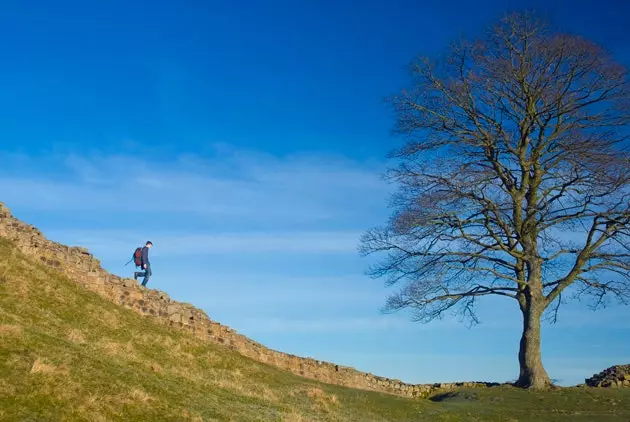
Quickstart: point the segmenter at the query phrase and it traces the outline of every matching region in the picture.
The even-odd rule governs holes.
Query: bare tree
[[[397,117],[397,132],[407,137],[404,146],[391,153],[398,162],[388,175],[400,187],[392,201],[396,210],[386,226],[369,230],[361,240],[361,253],[385,252],[387,257],[369,271],[375,277],[387,277],[386,285],[403,284],[387,301],[385,309],[391,311],[410,308],[416,321],[427,322],[442,316],[448,310],[459,312],[477,322],[474,305],[480,296],[497,295],[516,300],[524,318],[518,358],[520,366],[519,386],[538,389],[552,385],[541,359],[540,344],[541,317],[547,309],[555,319],[563,295],[593,294],[597,306],[610,296],[623,301],[629,297],[630,263],[630,159],[624,134],[630,119],[630,94],[626,70],[614,61],[602,48],[579,36],[553,33],[546,24],[529,14],[513,14],[493,26],[483,40],[457,43],[439,60],[418,59],[412,66],[413,87],[392,98]]]

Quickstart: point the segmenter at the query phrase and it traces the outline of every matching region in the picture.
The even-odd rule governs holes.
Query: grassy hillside
[[[630,390],[564,389],[546,393],[532,393],[505,387],[459,391],[425,400],[414,400],[327,385],[301,378],[246,358],[221,346],[207,343],[163,326],[86,291],[57,273],[24,257],[6,240],[0,238],[0,420],[5,421],[106,421],[113,420],[136,421],[409,421],[528,421],[628,421],[630,417]]]

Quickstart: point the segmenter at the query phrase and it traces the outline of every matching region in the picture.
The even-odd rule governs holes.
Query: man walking
[[[141,284],[142,286],[146,286],[152,273],[151,272],[151,268],[149,258],[149,250],[152,246],[152,241],[147,241],[145,245],[142,249],[141,262],[141,268],[144,269],[144,272],[134,272],[134,279],[138,280],[138,277],[144,277],[144,278]]]

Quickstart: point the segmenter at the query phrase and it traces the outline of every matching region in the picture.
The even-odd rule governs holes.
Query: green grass
[[[0,421],[11,421],[285,421],[626,421],[630,420],[630,390],[594,389],[561,389],[540,394],[504,387],[463,390],[431,400],[410,399],[328,385],[305,379],[246,358],[224,347],[202,341],[184,333],[164,327],[147,318],[109,302],[94,293],[85,290],[54,271],[26,258],[7,241],[0,238]]]

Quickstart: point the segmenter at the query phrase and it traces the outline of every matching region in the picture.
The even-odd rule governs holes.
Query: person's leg
[[[144,278],[141,284],[142,286],[146,286],[147,282],[148,283],[150,276],[150,265],[147,265],[147,266],[143,274]]]
[[[142,282],[142,286],[146,286],[150,278],[151,274],[151,270],[150,265],[147,265],[144,274],[144,279]]]

